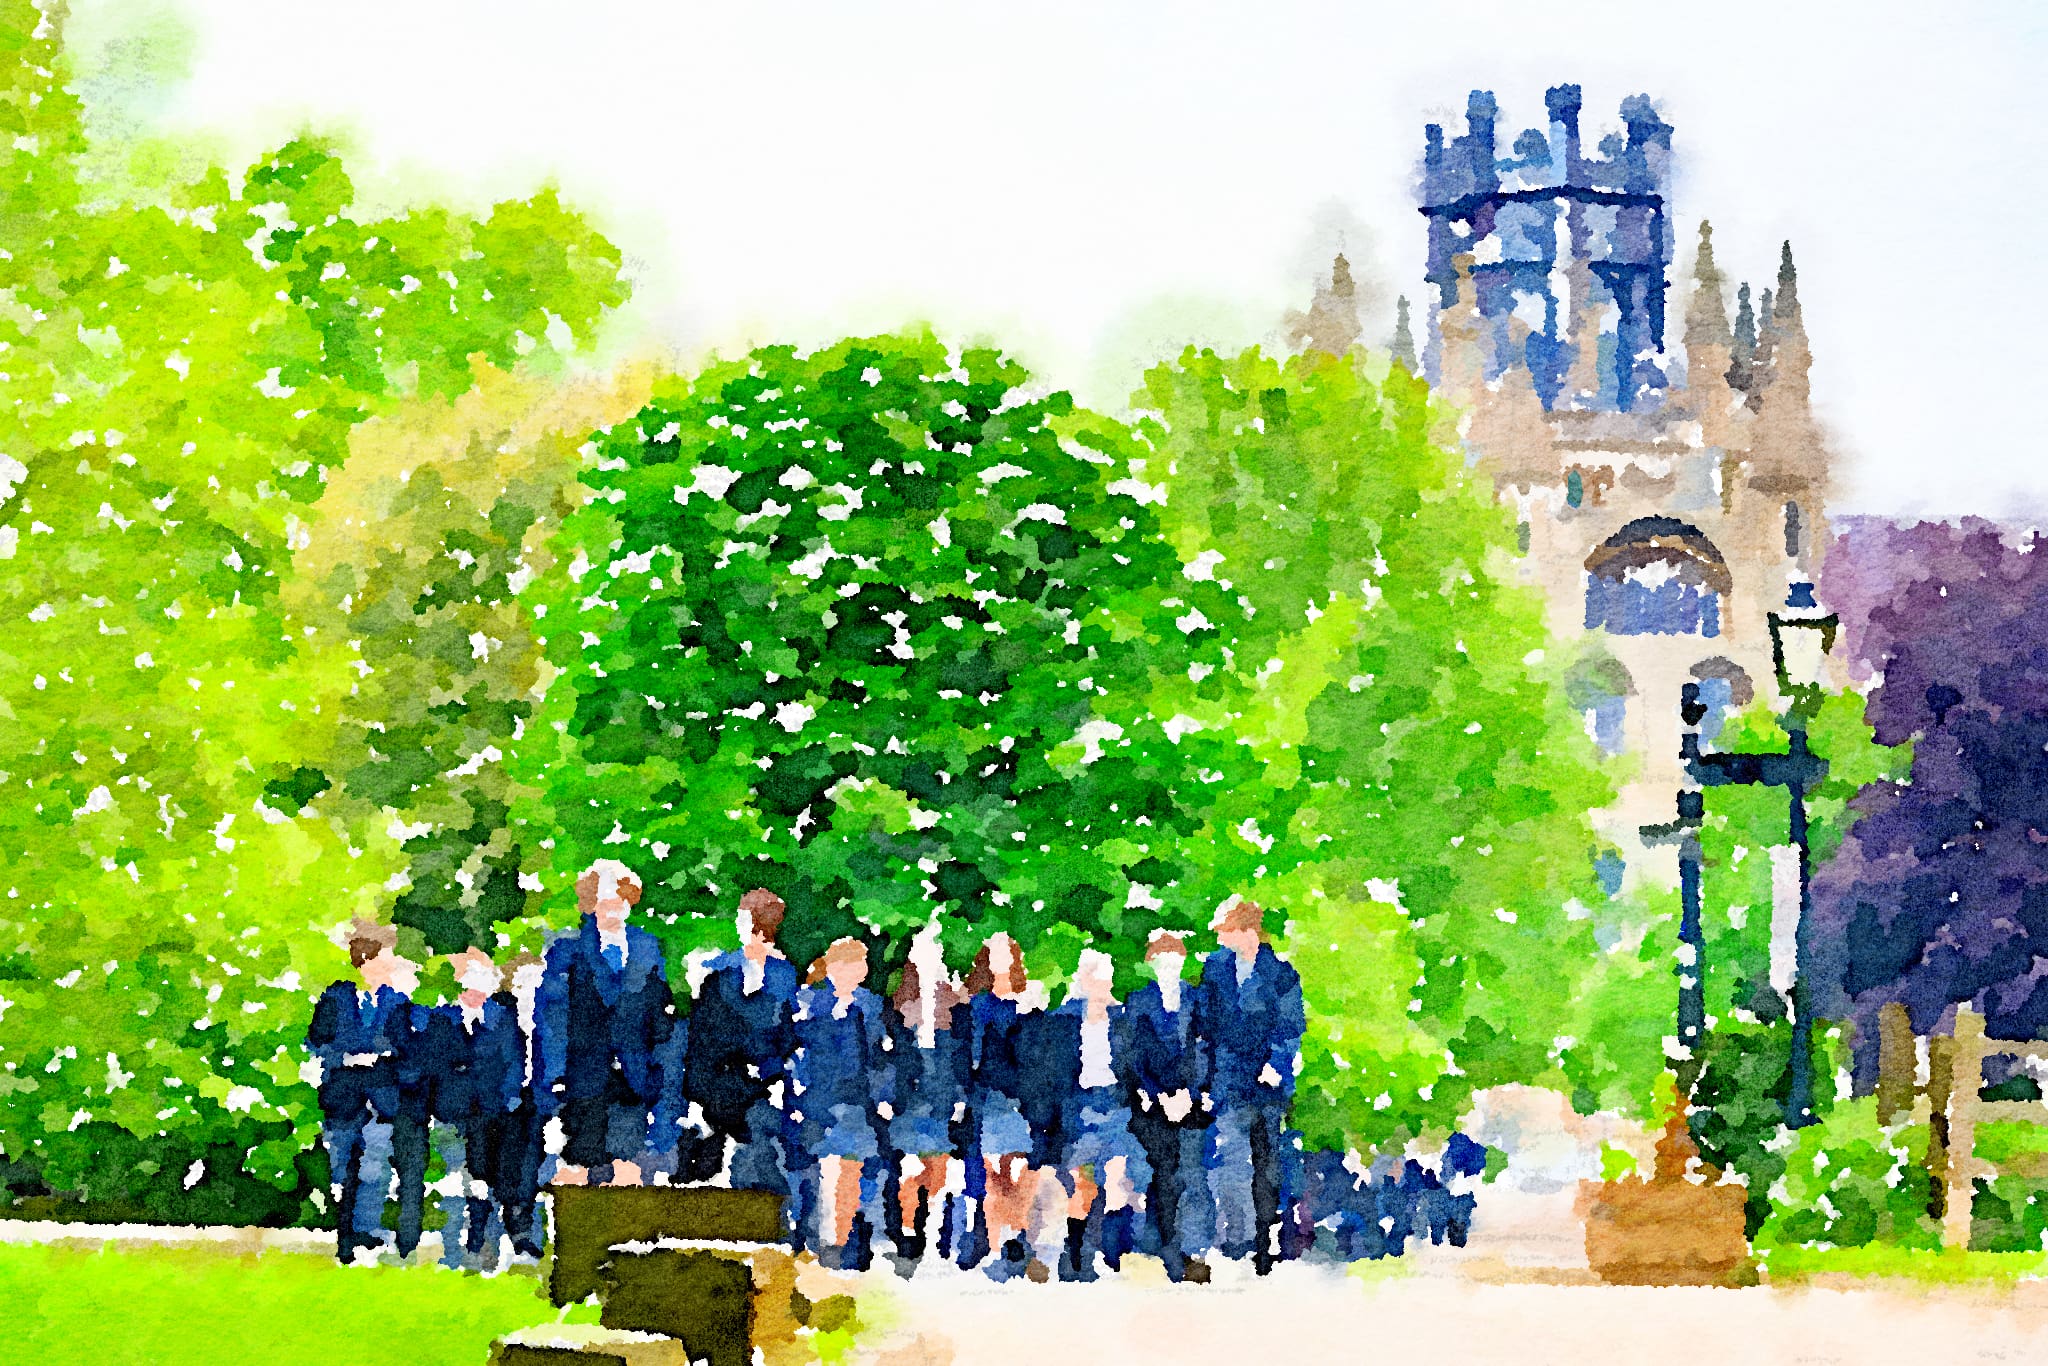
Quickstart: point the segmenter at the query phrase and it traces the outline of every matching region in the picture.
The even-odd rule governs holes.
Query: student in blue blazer
[[[662,1099],[661,1063],[675,1020],[661,942],[627,921],[642,889],[629,868],[614,860],[601,860],[577,881],[582,923],[550,944],[537,1006],[540,1065],[535,1086],[537,1104],[544,1118],[560,1120],[561,1163],[553,1179],[562,1184],[640,1184],[649,1146],[651,1120]]]
[[[1114,964],[1107,953],[1091,948],[1080,955],[1067,1002],[1050,1016],[1059,1025],[1041,1066],[1058,1071],[1065,1093],[1059,1132],[1068,1202],[1067,1243],[1059,1266],[1063,1280],[1093,1281],[1098,1250],[1112,1271],[1120,1269],[1122,1254],[1132,1249],[1135,1195],[1151,1181],[1144,1151],[1131,1131],[1130,1101],[1133,1054],[1126,1009],[1113,996]]]
[[[1149,939],[1143,960],[1153,979],[1132,992],[1124,1009],[1131,1049],[1131,1129],[1146,1152],[1151,1178],[1147,1199],[1151,1235],[1171,1280],[1206,1281],[1214,1220],[1205,1165],[1206,1129],[1213,1113],[1210,1091],[1211,1051],[1198,1010],[1200,990],[1196,983],[1183,980],[1187,954],[1182,935],[1159,929]]]
[[[351,925],[348,949],[359,982],[336,981],[315,1002],[306,1043],[319,1068],[319,1099],[323,1115],[322,1135],[334,1188],[338,1259],[349,1264],[358,1252],[383,1246],[383,1213],[394,1165],[398,1168],[401,1210],[399,1252],[409,1256],[417,1242],[425,1160],[424,1115],[415,1103],[415,1010],[409,994],[418,987],[417,966],[398,954],[393,928],[360,920]]]
[[[865,946],[857,938],[836,940],[816,964],[812,983],[801,990],[794,1025],[797,1046],[793,1069],[804,1152],[816,1171],[819,1197],[817,1254],[824,1264],[841,1269],[865,1269],[869,1258],[872,1228],[864,1213],[870,1188],[880,1188],[880,1108],[889,1105],[892,1079],[882,1047],[886,1026],[882,1001],[864,985],[869,971]]]
[[[1026,1013],[1021,1006],[1029,983],[1021,953],[1013,937],[1000,932],[985,940],[965,983],[970,998],[965,1008],[969,1132],[974,1152],[968,1157],[967,1194],[977,1204],[977,1228],[961,1241],[960,1264],[971,1267],[986,1247],[999,1254],[987,1271],[995,1279],[1027,1273],[1031,1259],[1026,1241],[1039,1173],[1032,1159],[1037,1140],[1024,1110]]]
[[[422,1065],[427,1080],[434,1137],[445,1166],[443,1263],[457,1269],[496,1261],[497,1201],[491,1184],[501,1169],[524,1086],[523,1040],[516,1011],[497,995],[501,974],[484,949],[471,947],[448,956],[460,993],[456,1001],[430,1010],[422,1045]]]
[[[735,921],[741,946],[712,960],[689,1015],[683,1094],[708,1132],[717,1167],[728,1167],[732,1186],[791,1195],[793,1144],[790,1122],[789,1070],[795,1047],[793,1021],[799,985],[796,967],[778,950],[777,940],[786,908],[782,898],[765,889],[754,889],[741,897]],[[794,1207],[786,1213],[794,1232]]]
[[[951,1227],[944,1206],[959,1131],[964,1128],[966,1073],[964,1040],[968,1030],[964,1005],[948,977],[935,926],[913,937],[890,1014],[887,1044],[893,1083],[888,1103],[888,1155],[906,1170],[895,1190],[894,1230],[903,1268],[912,1270],[924,1255],[930,1216],[938,1214],[942,1238]]]
[[[1235,897],[1221,908],[1212,924],[1221,946],[1205,961],[1202,978],[1204,1028],[1213,1051],[1211,1091],[1216,1114],[1210,1151],[1221,1249],[1232,1258],[1252,1257],[1257,1273],[1266,1275],[1278,1253],[1284,1123],[1292,1100],[1305,1016],[1299,976],[1264,940],[1262,909],[1245,897]]]

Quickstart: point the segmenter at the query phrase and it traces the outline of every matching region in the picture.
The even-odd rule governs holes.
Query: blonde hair
[[[848,936],[834,941],[808,968],[806,978],[808,984],[815,985],[826,980],[832,967],[842,963],[858,962],[865,968],[868,962],[867,946],[860,939]]]

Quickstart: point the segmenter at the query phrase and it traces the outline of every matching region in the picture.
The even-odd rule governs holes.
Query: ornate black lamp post
[[[1681,700],[1683,777],[1673,824],[1643,827],[1644,840],[1679,846],[1681,906],[1677,968],[1680,983],[1676,1064],[1681,1094],[1690,1096],[1699,1077],[1705,1020],[1699,830],[1704,808],[1702,787],[1729,785],[1762,785],[1786,788],[1790,799],[1789,842],[1796,850],[1798,899],[1791,998],[1792,1052],[1785,1116],[1788,1127],[1800,1128],[1813,1122],[1811,1059],[1813,1017],[1807,978],[1811,861],[1805,794],[1826,775],[1827,763],[1808,749],[1807,727],[1824,698],[1824,666],[1837,630],[1839,619],[1818,609],[1810,582],[1793,584],[1784,609],[1769,615],[1776,683],[1787,705],[1781,723],[1788,736],[1787,752],[1701,753],[1699,727],[1706,714],[1697,683],[1683,684]]]

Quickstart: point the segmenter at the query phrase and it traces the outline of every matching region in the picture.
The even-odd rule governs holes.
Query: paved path
[[[878,1317],[894,1321],[862,1356],[868,1366],[1014,1366],[1022,1362],[1072,1362],[1124,1366],[1388,1363],[1515,1363],[1520,1366],[1663,1362],[1811,1366],[1899,1362],[1915,1365],[2048,1361],[2048,1286],[2023,1285],[2011,1291],[1949,1290],[1923,1295],[1913,1288],[1732,1290],[1484,1283],[1420,1268],[1410,1276],[1370,1280],[1294,1264],[1261,1281],[1186,1288],[1124,1280],[1087,1286],[991,1285],[953,1277],[874,1286],[866,1299]]]
[[[1155,1265],[1137,1259],[1134,1273],[1092,1285],[993,1285],[977,1274],[920,1274],[908,1283],[873,1274],[864,1279],[863,1311],[881,1321],[863,1366],[1010,1366],[1031,1361],[1101,1363],[1106,1366],[1345,1366],[1351,1363],[1513,1363],[1517,1366],[1583,1366],[1667,1362],[1720,1366],[1863,1366],[1896,1362],[1919,1366],[2048,1362],[2048,1284],[1930,1289],[1891,1280],[1831,1288],[1708,1289],[1611,1287],[1598,1284],[1587,1267],[1570,1191],[1547,1195],[1496,1191],[1482,1200],[1469,1249],[1430,1248],[1350,1274],[1340,1268],[1291,1264],[1260,1281],[1241,1266],[1218,1265],[1215,1285],[1169,1286]]]

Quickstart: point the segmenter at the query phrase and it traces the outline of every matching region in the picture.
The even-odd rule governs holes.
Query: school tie
[[[624,955],[623,945],[605,945],[602,950],[603,956],[612,974],[616,976],[623,971]]]

